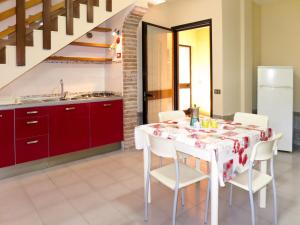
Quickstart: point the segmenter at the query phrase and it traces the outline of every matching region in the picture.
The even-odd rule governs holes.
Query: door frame
[[[143,124],[149,123],[148,122],[148,103],[147,99],[148,87],[148,48],[147,44],[148,44],[147,38],[148,34],[147,29],[148,26],[151,26],[171,31],[173,35],[173,41],[174,39],[174,34],[172,29],[158,25],[142,21],[142,74],[142,85],[143,91],[142,89],[143,97]],[[173,104],[175,107],[174,94],[174,90],[173,93]],[[174,70],[173,72],[173,79],[174,77]],[[173,60],[173,64],[174,66],[174,62]],[[173,59],[174,61],[174,56]]]
[[[178,110],[179,102],[179,90],[178,86],[179,82],[178,59],[179,59],[178,54],[178,32],[186,30],[210,26],[210,96],[211,108],[210,106],[211,117],[213,114],[213,56],[212,23],[212,19],[207,19],[205,20],[199,21],[182,25],[176,26],[169,28],[151,23],[146,22],[142,21],[142,75],[143,111],[143,122],[144,124],[148,123],[148,104],[147,100],[148,84],[148,60],[147,37],[147,27],[152,26],[163,29],[167,30],[172,31],[173,37],[173,100],[174,110]]]
[[[210,111],[211,117],[213,114],[213,53],[212,32],[212,19],[207,19],[201,21],[190,23],[172,27],[173,33],[173,37],[174,44],[173,48],[174,54],[174,102],[174,108],[178,110],[179,102],[179,72],[178,68],[179,64],[178,62],[179,58],[178,53],[179,51],[178,32],[197,28],[206,27],[208,26],[210,29],[210,103],[211,103],[210,107]]]

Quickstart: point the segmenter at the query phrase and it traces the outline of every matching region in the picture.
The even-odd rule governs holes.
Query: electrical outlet
[[[214,94],[216,94],[220,95],[221,94],[221,90],[219,89],[214,89]]]

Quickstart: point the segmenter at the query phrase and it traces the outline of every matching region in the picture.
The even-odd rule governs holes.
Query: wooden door
[[[158,122],[158,113],[162,111],[170,111],[174,109],[174,91],[173,85],[174,81],[173,64],[173,33],[171,29],[143,22],[143,86],[144,96],[143,103],[144,123],[149,123]]]

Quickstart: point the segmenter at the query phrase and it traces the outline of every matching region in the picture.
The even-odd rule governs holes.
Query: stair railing
[[[63,0],[65,1],[52,6],[52,0],[31,0],[27,1],[23,0],[16,0],[16,7],[5,11],[7,13],[0,13],[0,21],[10,17],[16,15],[16,25],[8,27],[8,28],[0,33],[0,39],[6,36],[9,36],[14,33],[16,34],[16,56],[17,66],[25,66],[26,61],[26,52],[25,54],[26,46],[26,25],[34,23],[42,19],[43,39],[43,49],[51,49],[51,18],[53,13],[65,7],[66,23],[66,35],[73,35],[74,28],[73,26],[74,10],[79,9],[78,4],[83,2],[87,4],[87,22],[93,23],[94,14],[93,10],[93,6],[99,6],[99,0]],[[43,7],[42,6],[43,11],[34,15],[29,17],[26,20],[26,9],[30,8],[41,3],[42,1]],[[112,10],[112,0],[106,0],[106,11],[111,12]],[[76,1],[77,5],[73,5]],[[0,0],[0,4],[1,2],[4,0]]]

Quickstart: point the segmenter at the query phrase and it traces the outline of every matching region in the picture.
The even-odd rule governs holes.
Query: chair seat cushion
[[[254,193],[258,191],[264,187],[269,183],[272,181],[272,176],[269,175],[253,169],[252,172],[252,192]],[[238,175],[228,182],[247,191],[249,191],[248,182],[248,171],[245,171],[245,172]]]
[[[200,171],[190,167],[184,164],[180,163],[179,166],[179,188],[182,188],[202,180],[208,178],[208,175]],[[173,163],[156,169],[155,169],[150,172],[151,176],[153,177],[171,189],[175,190],[176,178],[176,173],[175,164]]]

